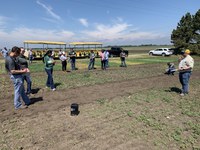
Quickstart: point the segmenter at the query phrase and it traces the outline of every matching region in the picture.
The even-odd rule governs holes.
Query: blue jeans
[[[105,68],[108,68],[109,66],[109,60],[107,58],[105,61]]]
[[[29,55],[29,63],[32,63],[33,58],[32,54],[30,57]]]
[[[48,76],[47,79],[46,86],[51,88],[52,89],[56,88],[55,87],[53,80],[53,68],[51,69],[46,69],[45,67],[45,70]]]
[[[21,75],[11,75],[10,77],[14,85],[14,103],[15,109],[16,109],[20,108],[22,104],[20,100],[20,98],[21,96],[23,100],[25,104],[25,105],[29,105],[30,104],[30,100],[26,94],[25,94],[23,82],[23,76]]]
[[[106,60],[101,60],[101,66],[102,70],[106,70]]]
[[[189,81],[191,74],[191,72],[180,72],[179,75],[179,79],[182,86],[182,93],[187,94],[189,91]]]
[[[66,61],[61,61],[62,63],[62,71],[66,71],[67,65],[67,61],[65,60]]]
[[[30,73],[25,73],[27,74],[23,74],[23,82],[25,80],[27,83],[27,93],[31,93],[31,89],[32,83],[30,75]]]
[[[76,69],[75,66],[75,59],[71,59],[70,61],[71,65],[71,70],[75,70]]]
[[[121,67],[126,67],[126,65],[125,58],[121,58]]]
[[[94,69],[94,67],[95,59],[90,59],[89,65],[88,66],[88,70],[93,69]]]

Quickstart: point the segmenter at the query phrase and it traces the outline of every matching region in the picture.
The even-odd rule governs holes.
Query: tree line
[[[189,49],[191,50],[193,54],[200,54],[200,8],[196,13],[195,15],[191,15],[189,12],[187,13],[183,16],[182,17],[176,28],[176,29],[173,30],[171,36],[171,41],[174,45],[176,49],[176,53],[177,53],[184,49]]]

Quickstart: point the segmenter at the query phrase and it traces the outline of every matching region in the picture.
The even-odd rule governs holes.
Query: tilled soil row
[[[52,111],[68,106],[72,103],[77,103],[80,105],[91,103],[97,100],[102,99],[111,99],[115,97],[128,95],[144,90],[155,88],[159,89],[165,87],[180,87],[180,83],[179,83],[177,75],[173,76],[161,75],[147,78],[135,79],[128,80],[117,82],[112,82],[87,86],[80,87],[55,91],[53,92],[46,89],[40,89],[38,93],[30,96],[31,100],[35,103],[31,104],[28,109],[20,110],[14,110],[12,98],[6,99],[0,101],[0,119],[5,120],[11,117],[22,116],[31,116],[39,112],[43,112]],[[191,77],[191,80],[199,79],[200,72],[194,72]]]

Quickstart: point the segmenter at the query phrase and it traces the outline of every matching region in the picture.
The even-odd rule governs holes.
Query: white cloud
[[[4,16],[0,16],[0,30],[4,29],[8,20],[10,19]]]
[[[89,25],[87,19],[83,18],[80,18],[79,21],[83,26],[88,27]]]
[[[163,37],[163,35],[159,33],[151,32],[139,31],[139,29],[137,28],[133,28],[133,25],[121,22],[124,20],[121,18],[116,18],[118,19],[118,23],[115,23],[111,25],[97,24],[96,25],[94,30],[86,30],[81,32],[86,36],[87,36],[87,39],[92,39],[96,41],[100,41],[108,44],[113,43],[120,44],[127,43],[133,43],[136,41],[140,41],[140,45],[143,41],[153,41],[157,39],[158,41],[167,37],[165,34]]]
[[[115,24],[111,26],[110,25],[98,24],[97,24],[95,28],[97,28],[93,31],[88,31],[90,30],[84,31],[83,32],[84,34],[90,37],[98,39],[115,39],[115,38],[120,36],[122,33],[123,32],[127,30],[130,25],[126,24],[127,23],[123,23],[121,24]]]
[[[19,46],[23,46],[23,41],[28,40],[37,40],[54,41],[60,41],[67,42],[73,40],[74,35],[76,35],[73,32],[65,30],[50,30],[36,29],[32,29],[24,27],[22,28],[17,28],[10,32],[0,31],[0,45],[2,45],[10,47],[15,46],[13,45]]]
[[[5,18],[2,16],[0,16],[0,26],[4,25],[5,21]]]
[[[46,5],[42,3],[38,0],[36,1],[38,5],[42,6],[46,11],[48,15],[49,15],[53,18],[59,21],[61,21],[61,17],[55,13],[53,11],[52,7]]]
[[[97,24],[99,23],[93,24],[94,26],[93,28],[91,23],[91,27],[86,30],[80,31],[76,31],[76,35],[74,32],[66,30],[53,30],[34,28],[29,28],[24,26],[22,27],[17,27],[13,29],[9,29],[9,30],[2,28],[1,26],[3,26],[7,23],[5,18],[1,16],[0,17],[0,44],[3,48],[3,46],[10,47],[17,45],[15,46],[23,46],[23,41],[28,40],[34,40],[57,41],[63,41],[69,43],[69,42],[78,41],[97,41],[101,42],[105,45],[110,45],[114,44],[115,45],[126,44],[131,45],[131,44],[135,45],[144,44],[170,44],[170,35],[162,34],[163,33],[141,31],[141,29],[133,26],[132,24],[125,23],[122,18],[118,18],[115,21],[111,20],[112,23],[108,24]],[[52,21],[54,21],[53,18]],[[87,24],[87,19],[86,22]]]
[[[26,40],[27,39],[28,40],[60,40],[58,41],[62,40],[63,42],[63,40],[71,38],[74,34],[73,32],[62,30],[64,31],[52,30],[37,29],[23,28],[16,28],[15,30],[11,32],[11,35],[18,35],[18,38]],[[24,39],[25,37],[26,39]]]

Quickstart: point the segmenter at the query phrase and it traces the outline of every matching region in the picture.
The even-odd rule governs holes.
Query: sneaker
[[[52,91],[56,91],[56,88],[53,88]]]
[[[183,93],[181,93],[180,96],[185,96],[185,94]]]
[[[16,109],[25,109],[29,107],[26,105],[22,105],[18,108]]]

